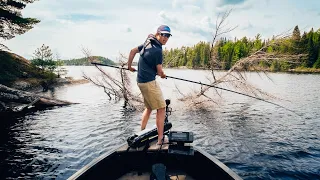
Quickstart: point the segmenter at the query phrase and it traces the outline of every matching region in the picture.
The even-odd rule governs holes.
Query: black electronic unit
[[[170,144],[171,142],[175,142],[179,144],[190,143],[192,143],[194,139],[193,132],[189,132],[177,131],[170,131],[169,135],[168,136]]]

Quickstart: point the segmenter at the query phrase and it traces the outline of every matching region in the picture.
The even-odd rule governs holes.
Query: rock
[[[63,106],[67,105],[76,104],[71,102],[56,99],[24,91],[11,88],[8,87],[1,84],[0,85],[0,102],[2,102],[0,109],[6,109],[3,111],[8,111],[8,110],[4,104],[5,103],[17,103],[21,105],[15,105],[17,106],[11,108],[10,111],[16,112],[20,112],[31,108],[29,107],[33,107],[33,109],[42,109],[47,107],[58,106]]]
[[[11,87],[17,89],[22,90],[26,90],[31,88],[32,86],[32,84],[26,81],[15,81],[12,85]]]

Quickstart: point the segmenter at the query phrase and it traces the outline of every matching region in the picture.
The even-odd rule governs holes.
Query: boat
[[[166,99],[166,115],[164,133],[170,142],[168,143],[157,145],[157,131],[156,127],[135,134],[127,138],[127,142],[95,159],[67,179],[72,180],[94,179],[143,180],[176,180],[186,179],[190,180],[197,179],[206,179],[241,180],[242,178],[220,161],[205,151],[197,147],[192,145],[193,139],[193,132],[174,131],[170,131],[172,124],[168,121],[168,117],[171,113],[172,110],[169,106],[170,100]]]

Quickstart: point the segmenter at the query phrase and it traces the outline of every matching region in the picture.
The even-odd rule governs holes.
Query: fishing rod
[[[295,112],[291,110],[286,108],[286,107],[280,105],[264,99],[257,97],[253,96],[240,92],[239,92],[224,88],[213,85],[208,84],[195,81],[184,79],[166,75],[166,78],[169,78],[184,81],[206,86],[215,88],[226,91],[238,94],[252,98],[265,102],[271,104],[275,105],[279,107],[281,107],[285,109],[294,113],[296,113]],[[96,65],[106,66],[119,69],[128,70],[130,69],[126,68],[125,68],[112,65],[105,64],[92,62],[91,64]]]
[[[116,68],[118,69],[129,70],[128,68],[125,68],[117,66],[106,64],[99,63],[93,62],[91,64],[95,65],[106,66]]]

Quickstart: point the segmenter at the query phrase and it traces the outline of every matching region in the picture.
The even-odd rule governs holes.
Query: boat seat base
[[[182,155],[193,156],[194,154],[194,150],[192,146],[187,146],[173,145],[169,145],[168,152],[170,154],[177,154]]]

